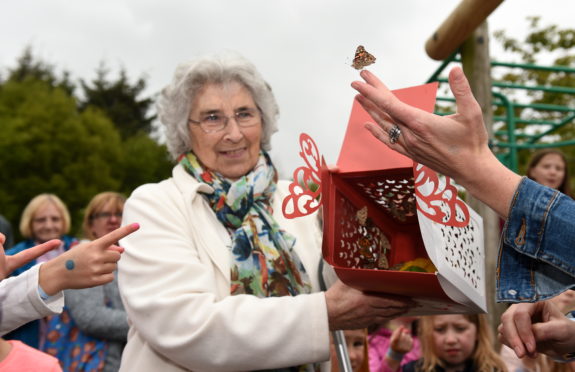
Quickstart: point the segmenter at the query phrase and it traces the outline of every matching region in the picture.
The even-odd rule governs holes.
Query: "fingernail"
[[[522,355],[521,351],[519,347],[515,347],[514,350],[517,356],[518,356]]]
[[[134,223],[130,225],[132,226],[132,227],[136,229],[139,229],[140,227],[139,223]]]

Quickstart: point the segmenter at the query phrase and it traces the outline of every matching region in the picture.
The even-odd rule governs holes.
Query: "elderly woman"
[[[24,209],[20,222],[20,231],[25,240],[17,244],[10,249],[6,251],[6,255],[13,255],[30,248],[36,245],[41,244],[53,239],[60,239],[62,242],[61,246],[53,250],[47,252],[38,258],[15,270],[12,274],[14,276],[18,275],[34,266],[35,264],[46,262],[68,250],[78,240],[65,234],[69,233],[70,225],[70,216],[67,208],[60,198],[53,194],[40,194],[33,198]],[[35,348],[41,347],[41,341],[45,339],[45,332],[40,327],[40,321],[33,321],[6,335],[5,338],[10,339],[17,339]]]
[[[61,318],[67,321],[66,327],[62,327],[47,341],[46,350],[51,351],[58,357],[66,370],[72,370],[74,365],[82,363],[86,366],[99,366],[93,370],[108,372],[115,372],[119,369],[122,352],[127,339],[128,327],[127,316],[120,298],[117,282],[116,272],[113,281],[104,285],[90,288],[65,290],[66,309]],[[104,192],[94,196],[85,209],[83,223],[83,236],[90,241],[98,239],[120,227],[125,199],[124,195],[114,192]]]
[[[131,325],[120,371],[177,371],[314,370],[330,356],[329,330],[362,328],[374,322],[402,314],[410,306],[406,301],[367,295],[337,282],[325,293],[319,292],[318,267],[321,257],[317,215],[287,221],[281,214],[281,200],[286,194],[287,182],[277,182],[277,173],[267,152],[270,148],[270,137],[276,130],[278,108],[270,88],[251,64],[234,53],[201,59],[178,66],[171,84],[163,90],[159,102],[159,116],[167,131],[168,149],[178,162],[170,179],[138,188],[127,201],[124,212],[124,223],[138,221],[142,227],[141,234],[121,241],[126,250],[119,266],[120,289]]]

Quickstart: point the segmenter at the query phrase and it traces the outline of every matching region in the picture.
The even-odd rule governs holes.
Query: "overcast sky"
[[[394,89],[423,84],[440,64],[428,57],[424,50],[424,43],[461,0],[402,0],[398,1],[372,0],[152,0],[22,0],[14,1],[0,0],[2,5],[0,16],[0,69],[13,66],[26,45],[31,45],[35,53],[46,61],[71,72],[73,78],[91,79],[100,62],[104,60],[114,73],[123,65],[132,78],[146,75],[149,85],[148,94],[157,93],[170,79],[176,65],[195,56],[227,49],[239,52],[254,62],[273,88],[281,110],[280,131],[274,135],[272,155],[285,178],[289,177],[293,169],[303,163],[297,156],[299,133],[306,132],[314,138],[328,163],[336,163],[354,95],[349,83],[359,77],[350,65],[356,46],[360,44],[377,57],[377,62],[369,68]],[[541,15],[544,24],[558,24],[564,27],[574,27],[575,2],[568,0],[543,1],[537,0],[505,0],[489,19],[490,31],[504,29],[518,38],[526,31],[526,16]],[[501,55],[492,41],[492,58]]]

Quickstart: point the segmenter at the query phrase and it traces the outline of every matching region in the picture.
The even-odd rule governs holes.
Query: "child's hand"
[[[391,336],[390,341],[390,347],[396,352],[401,354],[405,354],[409,352],[413,347],[413,339],[411,335],[409,330],[402,326],[395,329]]]

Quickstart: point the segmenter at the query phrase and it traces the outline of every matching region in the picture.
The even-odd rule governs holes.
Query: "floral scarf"
[[[288,295],[294,296],[301,293],[311,293],[311,287],[309,278],[297,254],[293,249],[295,238],[280,228],[272,214],[271,200],[276,189],[277,173],[268,154],[262,151],[257,164],[251,172],[233,182],[214,172],[205,169],[193,153],[189,152],[182,157],[180,162],[189,174],[202,183],[210,185],[215,191],[211,194],[204,194],[219,220],[229,231],[232,239],[231,254],[231,295],[250,294],[261,298]]]

